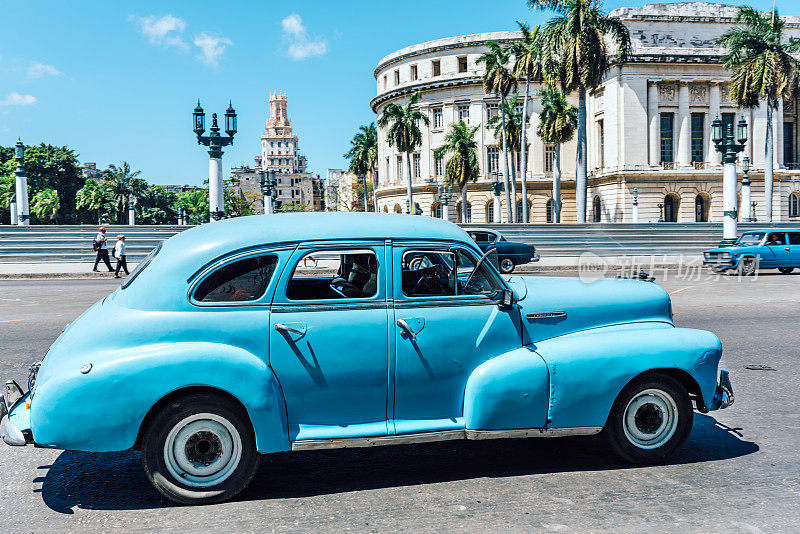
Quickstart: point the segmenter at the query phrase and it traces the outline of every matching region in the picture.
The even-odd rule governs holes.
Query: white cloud
[[[287,54],[294,60],[303,60],[309,57],[324,55],[327,51],[327,43],[324,39],[317,37],[311,38],[308,33],[307,28],[303,25],[301,17],[298,14],[294,13],[282,19],[281,24],[284,40],[288,42]]]
[[[188,46],[181,36],[182,32],[186,29],[187,25],[185,21],[172,15],[166,15],[159,17],[154,16],[142,17],[131,15],[128,20],[135,22],[138,25],[141,32],[152,44],[159,45],[173,46],[184,49],[188,49]]]
[[[234,44],[231,40],[225,37],[215,37],[204,32],[194,37],[194,45],[200,48],[201,53],[198,57],[205,63],[209,65],[216,66],[220,57],[224,52],[227,46]]]
[[[53,66],[40,63],[34,63],[29,67],[27,71],[27,75],[29,79],[36,79],[41,78],[47,76],[57,76],[63,74]]]
[[[0,100],[0,106],[23,106],[32,105],[36,103],[37,101],[36,97],[27,94],[25,95],[15,92],[11,92],[2,100]]]

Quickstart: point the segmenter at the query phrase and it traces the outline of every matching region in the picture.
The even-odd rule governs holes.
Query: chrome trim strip
[[[385,300],[370,302],[350,303],[337,301],[336,303],[328,304],[300,304],[278,303],[272,303],[270,311],[274,313],[291,313],[308,312],[331,311],[365,310],[372,309],[385,309],[389,307]]]
[[[544,312],[528,313],[525,315],[526,319],[531,320],[541,319],[546,318],[550,318],[567,317],[567,311],[547,311],[549,312]]]
[[[394,306],[396,309],[417,308],[442,307],[449,306],[477,306],[498,305],[503,301],[484,298],[472,298],[456,297],[449,299],[440,299],[434,298],[431,300],[394,300]]]
[[[292,451],[382,446],[433,442],[462,439],[477,440],[540,437],[582,436],[593,435],[602,431],[602,427],[578,427],[574,428],[537,428],[506,430],[457,430],[398,435],[392,436],[381,436],[354,438],[300,440],[292,442]]]

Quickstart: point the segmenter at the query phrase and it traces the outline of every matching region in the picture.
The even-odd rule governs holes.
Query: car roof
[[[750,230],[743,233],[745,234],[755,233],[770,232],[800,232],[800,228],[768,228],[770,229]]]
[[[465,230],[469,233],[470,232],[484,232],[493,234],[498,235],[501,233],[496,230],[491,229],[487,228],[483,228],[477,227],[479,228],[468,228]]]

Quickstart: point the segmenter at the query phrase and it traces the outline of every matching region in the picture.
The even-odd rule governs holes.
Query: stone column
[[[776,126],[774,130],[775,134],[775,150],[774,150],[776,166],[778,168],[784,168],[785,159],[784,158],[784,111],[783,100],[781,97],[778,101],[778,106],[774,114]]]
[[[709,116],[710,122],[719,117],[721,119],[720,113],[721,91],[721,86],[720,82],[715,81],[710,83]],[[706,160],[712,165],[720,165],[721,161],[721,155],[716,149],[714,144],[711,140],[711,132],[709,127],[707,133],[708,141],[707,156]]]
[[[725,161],[723,168],[723,240],[720,246],[729,246],[736,241],[737,235],[737,221],[735,217],[737,201],[737,172],[735,158],[730,161]]]
[[[689,86],[687,82],[679,82],[678,119],[679,131],[678,133],[677,156],[676,160],[679,167],[686,167],[691,165],[691,123],[689,109]]]
[[[215,221],[215,214],[224,212],[224,193],[222,181],[222,158],[211,157],[209,160],[209,208],[211,216],[210,221]]]
[[[658,86],[657,82],[648,82],[648,87],[647,102],[649,118],[649,166],[660,166],[660,132],[658,102]]]

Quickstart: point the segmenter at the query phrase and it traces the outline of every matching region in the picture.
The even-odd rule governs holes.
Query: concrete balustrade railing
[[[704,249],[716,246],[722,237],[722,225],[718,223],[591,223],[582,225],[576,224],[466,224],[463,228],[492,228],[502,233],[507,239],[534,244],[542,257],[577,257],[586,251],[603,256],[614,256],[678,254],[695,255]],[[92,262],[96,254],[92,249],[92,241],[97,232],[97,226],[40,225],[23,227],[0,225],[0,263],[65,262]],[[119,233],[125,234],[129,262],[139,261],[160,242],[190,227],[173,225],[157,226],[120,226],[108,225],[107,232],[109,246],[113,246]],[[739,232],[771,228],[800,228],[800,223],[748,223],[739,225]]]

